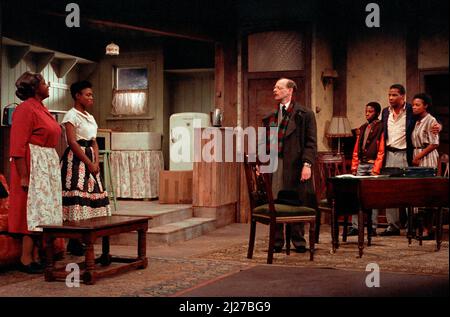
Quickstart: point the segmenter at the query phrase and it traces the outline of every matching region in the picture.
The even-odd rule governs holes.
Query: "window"
[[[148,69],[143,67],[115,67],[115,83],[113,92],[112,109],[112,115],[140,115],[145,114],[147,109],[148,79]]]

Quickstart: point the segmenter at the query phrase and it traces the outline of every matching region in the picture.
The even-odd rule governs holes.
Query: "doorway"
[[[273,94],[273,88],[278,78],[283,76],[275,76],[271,78],[249,79],[248,84],[248,126],[259,127],[257,126],[262,126],[262,119],[273,111],[276,105]],[[297,94],[294,99],[302,105],[305,105],[305,92],[304,77],[290,77],[290,79],[294,80],[297,85]]]
[[[423,91],[432,97],[432,105],[430,113],[442,124],[443,128],[439,136],[439,140],[440,142],[438,150],[440,154],[444,153],[449,155],[449,91],[448,93],[449,78],[448,69],[443,69],[441,70],[433,70],[421,71],[421,91]]]
[[[309,100],[311,95],[311,40],[312,32],[310,26],[306,24],[292,28],[301,31],[269,30],[265,32],[259,29],[257,33],[250,33],[243,36],[242,45],[243,100],[242,115],[242,128],[251,126],[258,127],[262,126],[262,119],[273,111],[276,106],[273,94],[273,88],[277,80],[282,77],[294,80],[298,88],[295,97],[295,101],[306,107],[311,107]],[[240,193],[237,222],[248,223],[249,215],[249,200],[246,191],[247,186],[243,169],[241,167],[240,184]]]

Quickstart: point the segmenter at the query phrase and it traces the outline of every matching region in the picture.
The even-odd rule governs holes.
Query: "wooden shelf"
[[[5,48],[6,53],[9,66],[13,68],[22,60],[24,60],[33,72],[39,73],[50,64],[58,78],[62,78],[68,74],[78,63],[82,79],[83,78],[87,78],[95,69],[96,63],[82,58],[44,48],[17,41],[4,37],[2,39],[2,44]]]

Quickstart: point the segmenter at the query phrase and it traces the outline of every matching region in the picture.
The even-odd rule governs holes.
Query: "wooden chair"
[[[316,210],[307,207],[282,204],[275,204],[274,202],[269,174],[260,172],[263,164],[257,160],[256,162],[250,162],[246,154],[244,164],[251,210],[251,215],[250,219],[251,223],[248,252],[247,258],[252,259],[255,241],[256,225],[257,222],[269,225],[269,242],[267,263],[271,264],[273,260],[273,254],[274,250],[276,225],[303,222],[309,223],[310,260],[313,261],[314,254]],[[286,254],[290,255],[290,235],[289,226],[286,227]]]
[[[440,176],[448,178],[450,177],[449,172],[449,155],[444,153],[440,155],[438,166],[438,176]],[[449,210],[448,206],[443,208],[442,213],[446,215],[447,223],[448,225],[448,218]]]
[[[417,237],[419,241],[419,245],[422,245],[423,236],[424,222],[424,218],[431,217],[431,223],[438,221],[431,216],[426,215],[432,213],[436,210],[432,208],[431,209],[423,207],[418,207],[416,211],[417,213],[417,220],[416,218],[418,233]],[[449,156],[444,153],[440,155],[438,162],[437,176],[440,176],[449,178]],[[448,216],[449,209],[447,206],[442,209],[442,214],[447,214]],[[434,226],[431,224],[432,228]]]
[[[441,154],[439,158],[438,167],[438,176],[449,177],[449,156],[446,154]]]
[[[314,183],[318,209],[317,208],[317,213],[315,235],[316,233],[315,241],[319,243],[320,234],[321,216],[322,213],[327,213],[331,218],[331,200],[327,188],[327,179],[339,175],[346,173],[345,158],[344,154],[340,153],[326,152],[319,152],[316,161],[316,169],[314,175]],[[347,232],[347,225],[348,219],[346,215],[344,218],[344,231],[343,238],[346,242]]]

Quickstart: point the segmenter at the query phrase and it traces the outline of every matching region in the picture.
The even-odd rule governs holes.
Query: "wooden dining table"
[[[437,222],[436,229],[436,251],[440,250],[442,235],[443,216],[442,207],[448,207],[449,203],[448,197],[449,193],[449,179],[444,177],[387,177],[333,177],[328,179],[328,188],[332,202],[332,252],[334,253],[339,246],[339,238],[338,217],[342,215],[347,215],[358,214],[358,241],[359,257],[362,257],[364,246],[364,215],[370,215],[372,209],[396,208],[405,208],[409,209],[408,216],[408,221],[407,238],[410,245],[413,237],[413,207],[438,207],[435,209]],[[370,246],[370,234],[367,241]]]

